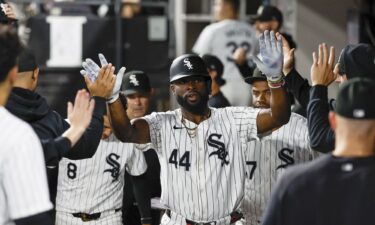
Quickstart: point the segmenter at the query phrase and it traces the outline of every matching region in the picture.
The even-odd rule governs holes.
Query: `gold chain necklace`
[[[196,126],[192,128],[187,126],[185,120],[186,120],[183,115],[182,114],[181,121],[181,122],[186,129],[188,134],[190,138],[195,138],[197,133],[197,129],[199,125],[196,125]],[[204,120],[208,119],[211,115],[211,110],[209,110],[208,114],[205,116],[203,120]]]

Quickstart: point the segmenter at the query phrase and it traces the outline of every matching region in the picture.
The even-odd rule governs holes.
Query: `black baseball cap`
[[[25,49],[27,48],[23,49],[19,56],[18,61],[18,73],[26,72],[30,72],[33,71],[38,68],[36,61],[36,59],[34,53],[29,49]]]
[[[375,95],[375,80],[373,79],[357,77],[350,80],[342,85],[339,90],[338,95],[336,102],[336,113],[344,117],[354,119],[375,119],[375,105],[373,102],[373,98]]]
[[[211,79],[208,73],[208,71],[205,63],[201,57],[195,54],[185,54],[176,58],[172,63],[170,69],[170,82],[172,82],[185,77],[196,76],[201,76],[209,80]]]
[[[248,76],[244,78],[245,82],[249,84],[253,84],[256,81],[267,81],[267,79],[265,75],[256,67],[253,72],[252,76]]]
[[[277,7],[268,5],[266,6],[260,6],[257,11],[257,15],[251,17],[251,23],[253,24],[257,21],[266,22],[274,20],[276,20],[279,22],[280,26],[280,28],[283,22],[283,16],[281,12]]]
[[[351,79],[355,77],[366,77],[370,78],[375,79],[375,47],[371,45],[360,43],[362,44],[347,45],[341,52],[339,59],[339,74],[344,75],[342,74],[347,74],[347,79]]]
[[[219,86],[221,86],[225,84],[226,82],[222,77],[224,69],[224,65],[223,64],[219,58],[213,55],[208,54],[204,54],[202,57],[203,61],[205,62],[206,66],[209,70],[214,70],[217,72],[217,76],[215,79]]]
[[[125,74],[122,81],[121,92],[125,95],[129,95],[137,93],[149,93],[151,90],[150,82],[148,77],[146,73],[142,71],[138,71],[134,70],[135,71],[130,71]]]

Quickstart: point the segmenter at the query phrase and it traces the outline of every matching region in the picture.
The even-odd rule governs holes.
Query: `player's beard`
[[[205,111],[206,113],[208,98],[209,100],[209,95],[207,91],[202,92],[204,93],[196,92],[197,95],[199,95],[199,100],[198,102],[194,104],[190,104],[187,99],[187,96],[184,97],[182,96],[177,95],[177,100],[178,104],[189,112],[190,112],[197,115],[204,115]]]

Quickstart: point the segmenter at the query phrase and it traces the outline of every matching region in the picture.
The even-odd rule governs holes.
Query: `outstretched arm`
[[[143,119],[139,119],[132,124],[131,124],[126,112],[126,110],[120,100],[119,95],[121,87],[122,79],[125,71],[125,67],[122,67],[116,76],[113,84],[106,83],[101,86],[101,91],[106,93],[110,93],[107,97],[107,102],[110,116],[110,120],[114,133],[119,140],[123,142],[140,143],[149,143],[150,141],[149,127],[147,122]],[[81,71],[81,74],[84,75],[87,86],[90,88],[93,80],[96,80],[100,77],[97,75],[98,71],[102,71],[107,65],[109,65],[103,54],[99,54],[99,57],[102,67],[101,69],[93,60],[87,59],[83,64],[84,70]]]
[[[287,40],[283,37],[282,41],[283,45],[284,63],[283,68],[283,72],[285,76],[286,87],[288,91],[292,93],[296,98],[303,108],[306,110],[309,99],[309,94],[310,86],[307,80],[302,77],[295,68],[295,62],[294,58],[295,58],[294,54],[295,50],[294,48],[291,49]]]
[[[119,98],[114,102],[109,104],[109,108],[111,125],[113,129],[114,133],[118,139],[124,142],[139,143],[148,143],[151,141],[150,136],[150,132],[148,123],[143,119],[138,119],[131,124],[126,112],[126,110]]]
[[[271,109],[263,110],[260,112],[257,118],[257,125],[258,133],[263,133],[279,127],[287,123],[291,114],[290,103],[287,93],[283,86],[284,84],[284,78],[282,72],[283,61],[282,38],[280,34],[275,35],[273,31],[269,32],[265,31],[261,36],[259,40],[260,46],[260,53],[262,58],[261,62],[256,56],[254,59],[259,69],[267,76],[267,80],[271,91]]]
[[[321,44],[319,47],[319,52],[318,56],[313,52],[313,63],[311,69],[311,78],[313,87],[311,88],[310,97],[310,102],[307,108],[307,114],[310,142],[311,148],[321,152],[328,152],[334,150],[335,136],[334,132],[331,128],[328,119],[329,107],[327,93],[327,87],[336,79],[337,73],[333,69],[335,57],[335,52],[333,47],[330,48],[330,52],[328,54],[328,48],[326,44]],[[338,71],[338,65],[336,65],[335,70]]]
[[[72,159],[80,159],[92,157],[95,153],[100,141],[102,133],[103,127],[103,117],[105,110],[105,99],[110,95],[110,91],[105,91],[105,87],[113,87],[115,80],[114,69],[111,65],[107,65],[100,70],[97,78],[93,83],[86,78],[85,80],[90,93],[95,99],[98,106],[96,106],[90,124],[82,136],[77,142],[77,143],[66,155],[67,158]],[[70,120],[72,118],[67,118]]]

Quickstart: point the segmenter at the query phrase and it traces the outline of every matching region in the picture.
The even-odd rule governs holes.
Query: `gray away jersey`
[[[82,212],[91,214],[111,210],[117,209],[122,207],[124,176],[125,169],[132,175],[137,176],[142,174],[147,170],[147,165],[143,153],[135,148],[135,144],[131,143],[126,143],[120,142],[113,134],[108,138],[101,141],[95,154],[92,158],[79,160],[72,160],[64,158],[60,161],[59,166],[58,184],[56,202],[56,210],[62,212],[73,213]]]
[[[161,167],[161,181],[162,189],[161,202],[179,215],[179,219],[173,218],[167,224],[184,224],[183,218],[195,221],[213,221],[225,217],[238,208],[243,196],[245,173],[245,154],[247,142],[257,137],[256,117],[260,110],[248,107],[229,107],[220,109],[211,109],[211,117],[198,125],[186,120],[186,126],[192,128],[197,126],[196,137],[191,137],[182,123],[181,109],[160,113],[153,113],[143,118],[149,123],[151,139],[158,154]]]
[[[287,166],[312,160],[318,156],[318,153],[311,150],[308,136],[307,119],[292,112],[289,123],[283,126],[270,134],[262,136],[259,140],[254,140],[248,143],[248,149],[249,153],[246,157],[246,174],[247,178],[245,184],[245,197],[242,206],[246,221],[245,225],[258,225],[270,197],[272,189],[275,186],[277,178],[281,175]]]
[[[252,63],[250,56],[255,54],[259,47],[255,29],[248,23],[240,20],[231,20],[227,19],[222,21],[210,24],[200,34],[192,50],[199,55],[210,54],[217,56],[221,60],[224,65],[223,77],[227,83],[220,88],[225,97],[228,99],[232,106],[247,106],[251,99],[251,91],[242,92],[239,96],[238,90],[250,90],[250,85],[243,81],[243,78],[239,70],[235,64],[232,56],[236,49],[240,47],[244,49],[249,57],[248,63]]]

